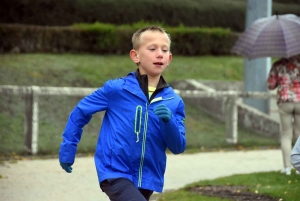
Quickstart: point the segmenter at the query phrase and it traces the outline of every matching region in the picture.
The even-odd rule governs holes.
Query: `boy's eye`
[[[170,50],[166,49],[162,49],[161,51],[165,53],[166,53]],[[156,48],[149,48],[150,51],[156,51]]]

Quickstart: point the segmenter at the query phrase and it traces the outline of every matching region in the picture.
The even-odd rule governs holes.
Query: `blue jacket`
[[[184,152],[186,147],[185,128],[184,122],[185,118],[185,113],[183,100],[174,91],[168,84],[156,92],[154,98],[150,101],[141,88],[135,72],[131,72],[125,77],[107,81],[104,86],[82,99],[71,113],[63,134],[63,141],[60,148],[59,155],[60,161],[68,163],[74,163],[77,145],[79,143],[84,126],[89,122],[93,114],[100,111],[105,111],[105,113],[98,140],[94,157],[99,181],[100,182],[108,178],[127,178],[132,181],[139,188],[162,192],[164,183],[164,175],[166,167],[166,149],[168,148],[172,153],[177,154]],[[160,104],[165,104],[172,112],[172,117],[169,122],[165,122],[157,117],[153,111],[155,107]]]

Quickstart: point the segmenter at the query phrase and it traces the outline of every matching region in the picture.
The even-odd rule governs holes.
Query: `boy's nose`
[[[159,49],[158,49],[157,53],[157,57],[162,57],[163,55],[163,51]]]

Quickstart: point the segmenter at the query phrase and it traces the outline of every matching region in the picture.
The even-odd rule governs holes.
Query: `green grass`
[[[127,55],[118,56],[112,55],[99,55],[65,54],[5,54],[0,56],[0,84],[3,85],[11,84],[16,85],[33,85],[46,86],[46,85],[57,86],[100,87],[106,80],[127,75],[128,72],[133,71],[137,68]],[[171,64],[164,73],[165,78],[169,83],[175,80],[190,79],[223,80],[243,80],[243,70],[244,66],[242,57],[236,56],[225,56],[215,57],[211,56],[195,57],[184,57],[174,55]]]
[[[164,193],[159,197],[159,201],[171,201],[175,200],[186,201],[224,201],[226,200],[214,197],[209,197],[191,192],[188,190],[192,187],[201,186],[215,185],[234,186],[245,186],[249,188],[251,192],[259,194],[263,194],[268,195],[278,200],[287,201],[298,201],[300,196],[300,186],[299,188],[300,176],[294,176],[296,172],[292,172],[292,176],[287,176],[278,172],[272,171],[270,172],[264,172],[248,174],[241,174],[219,178],[212,180],[205,180],[190,184],[185,187],[175,191]]]
[[[133,71],[137,68],[128,56],[75,54],[4,54],[0,56],[0,85],[23,85],[83,87],[100,87],[107,80],[127,75],[128,72]],[[229,145],[225,140],[225,123],[212,118],[208,115],[192,106],[187,104],[186,109],[187,144],[188,148],[187,152],[207,151],[225,149],[257,149],[263,147],[271,148],[279,145],[278,139],[263,137],[241,127],[238,128],[239,143],[236,145]],[[212,80],[239,81],[243,81],[243,58],[238,56],[225,56],[215,57],[211,56],[199,57],[184,57],[175,55],[171,64],[164,73],[165,79],[170,83],[175,80],[194,79]],[[56,154],[61,140],[61,136],[69,113],[81,97],[68,97],[60,96],[48,97],[39,97],[40,102],[39,119],[39,145],[38,149],[40,154]],[[23,131],[24,117],[24,101],[22,97],[18,96],[3,96],[0,100],[0,124],[1,128],[0,137],[0,154],[13,152],[22,153],[24,137]],[[78,152],[85,153],[94,151],[100,125],[101,117],[96,115],[85,128],[81,141],[78,148]]]

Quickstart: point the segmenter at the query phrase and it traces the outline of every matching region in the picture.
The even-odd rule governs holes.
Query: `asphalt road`
[[[64,172],[59,165],[58,159],[44,159],[24,160],[13,163],[6,161],[0,165],[0,174],[2,177],[0,180],[0,200],[3,201],[109,201],[106,195],[99,188],[93,157],[77,157],[73,169],[73,173],[69,174]],[[164,191],[177,189],[189,184],[200,180],[211,179],[236,174],[279,170],[283,167],[281,151],[278,149],[274,150],[240,151],[222,152],[201,153],[193,154],[168,155],[167,169],[165,176],[165,186]]]

